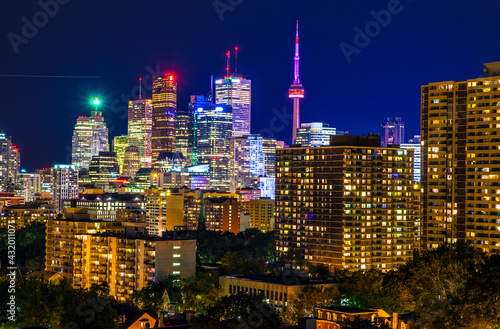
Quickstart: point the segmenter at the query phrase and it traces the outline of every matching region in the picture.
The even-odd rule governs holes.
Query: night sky
[[[144,95],[150,97],[150,78],[159,66],[161,71],[176,73],[179,82],[178,107],[186,107],[190,94],[206,94],[210,88],[210,74],[219,77],[224,73],[226,50],[239,46],[238,70],[252,81],[252,133],[262,132],[290,143],[292,102],[287,98],[287,90],[293,79],[293,56],[296,19],[300,20],[301,62],[301,79],[307,95],[301,105],[302,122],[323,121],[340,130],[347,130],[352,134],[379,132],[381,123],[386,116],[401,116],[406,123],[406,140],[419,133],[420,120],[420,86],[431,82],[468,79],[483,75],[483,63],[500,61],[500,42],[498,35],[500,2],[493,0],[469,1],[402,0],[396,8],[393,1],[319,0],[315,1],[275,0],[217,0],[216,4],[230,9],[219,15],[213,1],[173,0],[108,0],[104,1],[60,0],[58,13],[47,19],[38,13],[42,9],[37,1],[4,1],[0,23],[1,75],[99,76],[101,79],[76,79],[0,77],[0,130],[11,136],[21,150],[22,168],[33,169],[71,161],[71,137],[77,116],[90,114],[89,98],[99,96],[104,104],[102,108],[110,129],[110,144],[114,135],[126,134],[126,101],[137,96],[137,79],[142,76],[145,80]],[[344,42],[354,46],[355,27],[362,29],[374,19],[370,12],[383,10],[394,5],[390,23],[378,31],[372,30],[369,44],[352,54],[348,63],[339,45]],[[16,35],[23,38],[23,16],[32,23],[34,14],[40,26],[36,35],[26,34],[16,53],[8,36]]]

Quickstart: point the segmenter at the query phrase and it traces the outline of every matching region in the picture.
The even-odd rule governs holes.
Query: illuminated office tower
[[[56,202],[55,203],[56,208],[60,211],[62,210],[62,201],[66,199],[74,199],[78,197],[78,170],[75,166],[71,165],[56,165],[51,169],[52,179],[52,187],[51,191],[52,195],[52,199]]]
[[[196,114],[198,108],[204,107],[212,105],[211,96],[207,97],[203,95],[190,95],[190,101],[188,107],[189,113],[192,113],[192,134],[189,138],[187,143],[188,145],[188,155],[186,159],[190,160],[192,165],[194,166],[198,164],[198,153],[197,149],[198,135],[197,123],[198,117]]]
[[[20,156],[20,151],[16,146],[12,144],[12,140],[10,136],[6,136],[4,133],[0,133],[0,191],[13,191],[19,184]]]
[[[21,181],[24,192],[25,202],[32,202],[36,200],[35,194],[42,194],[42,179],[40,174],[34,173],[20,173]]]
[[[228,76],[223,79],[216,80],[215,87],[215,98],[216,104],[228,105],[232,107],[233,114],[232,129],[232,136],[237,137],[250,134],[251,120],[251,80],[250,80],[239,77]]]
[[[113,186],[115,182],[119,175],[119,168],[115,152],[100,152],[98,156],[93,156],[89,167],[88,174],[93,186],[97,188],[101,188],[105,190],[105,192],[110,192],[114,191]]]
[[[187,161],[188,165],[192,165],[193,142],[194,112],[188,108],[187,110],[177,110],[176,115],[176,152],[182,154]]]
[[[451,243],[457,241],[469,243],[489,253],[500,253],[500,225],[498,220],[500,213],[500,121],[500,62],[485,64],[485,76],[461,81],[448,81],[432,83],[422,86],[421,102],[422,174],[422,249],[432,249],[443,243]]]
[[[141,95],[139,100],[129,101],[128,108],[128,131],[129,145],[138,147],[141,161],[141,166],[145,168],[150,168],[152,164],[152,99],[142,99]]]
[[[344,135],[344,132],[338,132],[335,128],[329,127],[329,125],[324,123],[318,122],[314,122],[312,123],[303,123],[298,130],[295,144],[300,145],[303,147],[307,147],[328,146],[330,142],[330,136],[340,134]]]
[[[95,108],[92,112],[90,117],[83,116],[79,116],[73,133],[72,142],[72,164],[78,170],[83,168],[88,169],[91,160],[93,156],[98,155],[101,150],[105,152],[109,150],[108,137],[108,130],[101,111],[98,110],[99,102],[97,98],[94,101]]]
[[[210,187],[222,191],[228,191],[230,186],[230,147],[232,120],[232,110],[230,106],[222,105],[217,105],[213,106],[208,106],[197,108],[197,132],[198,164],[210,164]]]
[[[116,155],[118,163],[120,170],[120,174],[123,173],[123,169],[125,152],[126,148],[130,145],[129,143],[129,139],[127,135],[122,135],[120,136],[115,136],[113,140],[113,152],[117,154]]]
[[[38,169],[37,172],[41,177],[42,193],[52,193],[52,172],[50,168],[45,168],[41,169]]]
[[[121,174],[128,177],[135,177],[135,176],[137,172],[141,167],[141,160],[140,153],[138,147],[134,146],[130,146],[126,148],[124,155],[123,168],[123,172],[122,170]]]
[[[415,135],[413,139],[409,140],[408,143],[404,143],[400,144],[400,148],[411,149],[414,151],[414,179],[415,183],[420,184],[421,180],[421,142],[420,135]]]
[[[415,231],[414,197],[412,151],[399,148],[379,148],[379,135],[361,136],[347,136],[332,136],[330,146],[305,148],[301,147],[293,147],[277,150],[276,206],[275,254],[278,260],[292,255],[312,265],[322,264],[330,268],[353,269],[379,269],[383,271],[390,271],[410,260],[417,245],[418,232]]]
[[[231,150],[230,172],[231,178],[231,191],[234,192],[238,189],[248,187],[253,185],[253,178],[266,176],[271,177],[275,176],[276,139],[263,137],[259,135],[245,135],[238,137],[233,137],[230,144]]]
[[[382,131],[381,132],[381,146],[386,147],[389,145],[399,145],[404,143],[404,129],[405,125],[400,117],[396,117],[394,120],[391,118],[387,118],[386,121],[381,124]]]
[[[297,20],[296,25],[295,52],[294,61],[294,79],[292,84],[289,89],[289,98],[293,99],[293,123],[292,140],[292,144],[296,144],[297,134],[300,127],[300,101],[304,96],[305,91],[300,81],[299,68],[300,57],[299,54],[299,26]]]
[[[175,144],[176,122],[175,116],[177,107],[177,82],[175,76],[171,74],[166,74],[166,75],[153,78],[152,103],[152,162],[155,162],[161,152],[175,152]]]

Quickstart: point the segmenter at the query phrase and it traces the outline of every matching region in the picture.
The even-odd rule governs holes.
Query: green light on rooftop
[[[96,105],[96,106],[100,104],[100,102],[98,98],[99,97],[95,97],[94,101],[93,99],[93,104]]]

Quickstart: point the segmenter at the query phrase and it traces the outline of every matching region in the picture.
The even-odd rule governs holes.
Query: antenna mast
[[[237,78],[237,67],[238,51],[238,47],[235,47],[234,51],[235,49],[235,75]]]
[[[230,77],[230,54],[231,54],[229,50],[226,54],[227,58],[226,69],[226,77]]]

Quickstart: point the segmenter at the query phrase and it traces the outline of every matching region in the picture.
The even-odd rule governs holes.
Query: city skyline
[[[98,95],[102,101],[103,115],[109,120],[110,137],[126,133],[126,119],[123,119],[128,100],[138,98],[137,78],[144,77],[143,97],[151,98],[151,90],[146,87],[158,67],[165,72],[173,71],[179,78],[179,108],[186,107],[191,94],[203,94],[209,91],[210,75],[216,78],[224,76],[226,50],[239,46],[238,70],[252,81],[252,133],[270,132],[279,140],[291,141],[291,120],[285,120],[283,130],[270,130],[270,123],[287,109],[290,114],[292,107],[287,96],[287,89],[292,78],[294,26],[297,19],[301,23],[301,80],[307,87],[308,95],[302,102],[302,122],[321,121],[354,134],[377,132],[377,124],[386,116],[401,116],[405,120],[408,137],[419,133],[420,86],[429,82],[464,77],[477,77],[482,63],[494,62],[500,46],[486,41],[489,36],[479,32],[494,26],[494,5],[488,3],[450,8],[454,15],[437,18],[439,10],[448,6],[450,2],[434,4],[435,10],[429,11],[426,2],[401,2],[399,12],[357,53],[350,54],[348,63],[339,45],[344,42],[354,46],[355,27],[363,28],[376,18],[370,13],[387,9],[387,3],[374,4],[366,1],[357,4],[320,2],[312,6],[299,1],[292,3],[279,1],[264,6],[245,2],[223,13],[223,21],[211,3],[202,4],[193,12],[190,4],[167,4],[138,6],[134,15],[148,18],[139,26],[118,20],[115,27],[107,21],[96,21],[85,30],[79,17],[128,17],[131,8],[116,3],[100,4],[98,12],[91,5],[71,3],[60,5],[59,12],[26,43],[18,45],[17,54],[7,37],[0,46],[6,59],[0,71],[5,75],[81,75],[100,76],[100,79],[53,79],[1,77],[6,107],[0,124],[5,133],[15,139],[23,155],[23,167],[31,169],[58,163],[68,163],[68,147],[75,118],[79,115],[89,115],[88,99]],[[11,32],[22,36],[23,16],[30,20],[41,8],[35,3],[30,6],[10,2],[5,9],[12,14],[1,25],[5,36]],[[443,40],[434,32],[441,29],[479,35],[477,45],[471,48],[459,43],[453,38]],[[481,18],[481,24],[461,24],[464,15]],[[164,43],[151,43],[159,36],[158,29],[169,32],[174,26],[176,33],[163,33]],[[360,80],[368,87],[362,91],[352,88],[351,84]],[[37,143],[32,143],[26,130],[42,136]],[[40,153],[40,143],[52,145],[52,149]],[[356,125],[350,124],[361,115],[366,119]],[[52,115],[57,116],[58,125],[54,128]],[[171,20],[159,20],[166,12]],[[140,45],[131,50],[130,40]],[[180,17],[191,17],[185,23]],[[461,56],[448,56],[454,51]],[[122,101],[122,94],[131,96]],[[26,113],[32,120],[24,120]],[[23,97],[28,92],[32,97]]]

